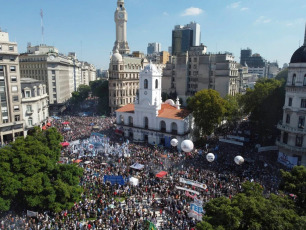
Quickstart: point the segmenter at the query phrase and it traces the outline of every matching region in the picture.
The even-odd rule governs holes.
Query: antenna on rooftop
[[[41,20],[41,26],[42,40],[42,44],[44,44],[44,33],[43,18],[43,11],[41,8],[40,12]]]

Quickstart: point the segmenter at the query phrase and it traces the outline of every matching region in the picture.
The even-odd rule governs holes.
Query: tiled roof
[[[173,119],[177,119],[180,120],[185,118],[191,113],[189,110],[185,109],[181,109],[179,110],[175,108],[175,107],[168,104],[162,104],[161,106],[161,110],[159,110],[158,115],[158,117],[163,118]],[[134,113],[134,104],[128,104],[117,110],[116,111],[116,112],[133,113]]]
[[[134,113],[134,104],[128,104],[116,110],[116,112],[123,112],[130,113]]]

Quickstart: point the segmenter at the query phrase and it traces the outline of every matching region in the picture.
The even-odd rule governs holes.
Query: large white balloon
[[[215,157],[216,156],[212,153],[208,153],[206,156],[207,161],[210,162],[214,161]]]
[[[194,146],[193,142],[190,140],[184,140],[181,144],[181,149],[185,152],[191,152],[193,150]]]
[[[234,159],[235,163],[238,165],[240,165],[244,163],[244,158],[241,156],[236,156]]]
[[[178,145],[178,140],[174,138],[174,139],[171,140],[170,144],[174,147]]]

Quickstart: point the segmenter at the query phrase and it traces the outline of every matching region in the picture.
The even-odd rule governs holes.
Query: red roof
[[[171,104],[163,104],[162,103],[161,108],[158,113],[158,117],[172,119],[176,119],[180,120],[186,118],[190,113],[190,111],[186,109],[179,109],[179,111],[176,107],[169,105]],[[129,104],[122,107],[115,111],[117,112],[130,113],[135,113],[134,104]]]

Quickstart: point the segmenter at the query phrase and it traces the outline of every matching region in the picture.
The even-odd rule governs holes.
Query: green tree
[[[196,125],[200,136],[205,135],[210,135],[213,131],[216,126],[220,123],[226,111],[226,101],[221,97],[217,91],[211,89],[207,90],[202,90],[198,92],[192,97],[188,101],[188,108],[192,110]]]
[[[82,176],[82,169],[74,165],[66,165],[56,164],[59,160],[61,147],[62,136],[57,132],[55,128],[51,128],[45,131],[36,128],[33,133],[25,138],[19,138],[9,146],[0,149],[0,211],[15,210],[23,210],[27,208],[43,210],[44,209],[55,211],[71,208],[75,202],[79,200],[82,190],[79,184],[79,177]]]
[[[250,114],[250,119],[255,125],[256,130],[262,138],[263,143],[268,136],[276,136],[277,134],[276,124],[281,120],[282,116],[282,108],[284,104],[285,96],[285,91],[284,84],[278,80],[272,79],[260,79],[255,85],[254,89],[247,89],[246,94],[241,97],[241,102],[243,106],[243,109],[246,114]],[[273,141],[275,139],[270,139]]]
[[[276,75],[275,79],[280,81],[285,82],[287,81],[288,73],[288,68],[285,69],[281,71]]]
[[[281,229],[301,229],[305,228],[305,218],[300,216],[296,213],[294,203],[287,197],[282,194],[278,195],[272,194],[267,198],[263,195],[263,189],[259,184],[247,182],[242,185],[243,191],[232,198],[231,200],[223,197],[214,199],[205,205],[204,209],[207,213],[203,216],[203,220],[197,225],[197,229],[217,229],[222,227],[225,229],[233,230],[256,229],[260,230]]]
[[[78,90],[81,100],[84,101],[87,97],[88,99],[89,93],[91,91],[91,87],[90,86],[81,84],[80,86],[79,84]]]
[[[228,95],[224,97],[225,101],[226,101],[225,105],[226,109],[225,115],[226,119],[230,122],[234,122],[240,119],[241,117],[241,111],[239,103],[239,98],[240,100],[241,95],[231,96],[232,95]]]
[[[281,170],[282,178],[280,185],[280,189],[288,193],[291,193],[297,196],[296,201],[297,206],[299,211],[302,215],[306,215],[306,167],[304,166],[296,166],[291,170],[293,171],[287,171]]]
[[[94,96],[98,97],[99,99],[98,109],[99,113],[104,114],[108,114],[110,113],[109,100],[109,88],[108,86],[109,82],[104,80],[98,80],[90,82],[90,84],[91,90]]]

